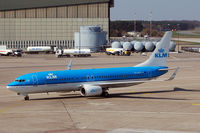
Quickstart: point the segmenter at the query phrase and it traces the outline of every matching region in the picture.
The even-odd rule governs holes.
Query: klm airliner
[[[110,88],[125,87],[136,85],[147,82],[152,81],[161,81],[172,80],[175,78],[178,68],[176,68],[173,74],[169,78],[164,80],[155,79],[165,74],[170,70],[166,65],[166,63],[169,51],[169,46],[171,38],[172,32],[166,32],[160,43],[156,48],[148,60],[145,61],[145,62],[133,67],[109,68],[93,69],[71,70],[71,61],[69,64],[67,70],[57,71],[52,71],[38,72],[26,74],[19,77],[14,81],[8,84],[7,88],[15,92],[19,95],[23,95],[25,100],[29,100],[29,94],[37,93],[60,92],[80,91],[81,96],[109,96],[108,91]]]

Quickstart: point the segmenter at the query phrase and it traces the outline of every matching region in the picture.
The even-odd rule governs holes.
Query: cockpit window
[[[17,82],[25,82],[25,80],[14,80]]]

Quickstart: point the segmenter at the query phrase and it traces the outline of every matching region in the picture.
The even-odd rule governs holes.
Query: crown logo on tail
[[[160,54],[161,53],[164,53],[164,49],[162,48],[158,50]]]
[[[167,58],[168,56],[168,52],[167,54],[163,48],[162,48],[158,50],[158,53],[155,53],[155,58]]]

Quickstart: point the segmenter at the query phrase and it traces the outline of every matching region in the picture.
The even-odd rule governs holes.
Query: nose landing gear
[[[16,94],[19,95],[24,96],[24,100],[26,101],[30,99],[29,98],[28,94],[24,94],[18,93]]]

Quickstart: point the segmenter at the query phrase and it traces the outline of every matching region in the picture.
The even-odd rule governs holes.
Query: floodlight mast
[[[148,36],[152,37],[152,11],[150,11],[150,35]]]

